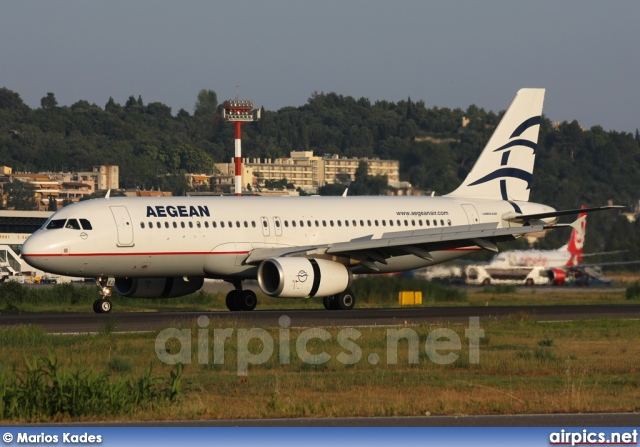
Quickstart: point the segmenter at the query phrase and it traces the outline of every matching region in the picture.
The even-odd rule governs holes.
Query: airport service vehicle
[[[549,272],[550,280],[553,285],[558,286],[568,285],[571,286],[588,286],[592,285],[596,286],[613,285],[613,280],[605,277],[600,266],[590,265],[586,265],[584,266],[570,267],[565,269],[559,268],[552,268]]]
[[[497,244],[526,234],[563,226],[556,223],[559,216],[605,209],[612,207],[557,211],[548,205],[528,202],[545,89],[520,89],[468,176],[455,191],[440,197],[180,197],[126,198],[107,197],[73,204],[58,211],[22,245],[22,256],[31,266],[56,274],[96,279],[102,295],[94,304],[95,312],[110,312],[111,304],[108,298],[113,288],[124,297],[176,297],[193,293],[202,287],[204,278],[223,279],[235,287],[227,296],[226,305],[232,311],[253,311],[257,301],[255,292],[242,289],[242,280],[257,279],[260,289],[268,296],[291,298],[322,297],[325,308],[346,310],[354,307],[356,297],[349,289],[353,274],[388,273],[415,269],[451,260],[477,250],[498,251]]]
[[[549,271],[546,267],[535,266],[493,267],[489,265],[470,265],[465,268],[465,282],[469,285],[525,285],[529,286],[538,285],[545,285],[549,284]]]

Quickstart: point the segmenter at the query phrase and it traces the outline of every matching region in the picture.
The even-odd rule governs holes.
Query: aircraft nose
[[[36,235],[32,235],[24,242],[21,248],[21,255],[24,261],[28,264],[33,267],[39,268],[38,258],[38,243]]]

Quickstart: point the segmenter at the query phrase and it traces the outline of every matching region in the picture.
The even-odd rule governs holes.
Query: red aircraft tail
[[[573,229],[570,240],[567,246],[567,251],[572,255],[566,265],[568,267],[577,265],[583,261],[583,248],[586,231],[586,219],[587,213],[581,213],[579,216],[579,227]],[[582,208],[587,208],[583,204]]]

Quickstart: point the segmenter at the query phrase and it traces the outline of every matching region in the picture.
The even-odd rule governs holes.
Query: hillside
[[[103,107],[80,100],[69,107],[59,107],[52,92],[43,98],[39,109],[27,107],[17,92],[0,88],[0,164],[10,166],[16,171],[37,171],[86,170],[97,164],[118,164],[123,188],[159,188],[182,192],[187,188],[179,179],[161,175],[185,172],[213,172],[213,162],[228,162],[233,155],[233,127],[223,123],[215,92],[202,90],[198,96],[193,113],[181,110],[176,113],[160,102],[144,103],[141,97],[131,96],[123,106],[110,99]],[[469,171],[502,115],[471,105],[466,110],[429,107],[422,101],[377,102],[329,93],[314,93],[305,105],[262,112],[262,121],[243,126],[243,157],[271,158],[287,156],[291,150],[312,150],[317,154],[336,154],[355,157],[376,157],[400,160],[401,180],[407,180],[417,187],[443,194],[453,190]],[[640,135],[604,130],[598,125],[584,131],[577,122],[553,124],[543,118],[530,200],[561,208],[604,204],[610,200],[617,204],[636,206],[640,197]],[[640,259],[640,223],[631,224],[613,212],[589,216],[586,251],[630,250],[617,258]],[[567,238],[563,231],[546,237],[542,245],[557,247]],[[463,116],[469,123],[462,128]]]

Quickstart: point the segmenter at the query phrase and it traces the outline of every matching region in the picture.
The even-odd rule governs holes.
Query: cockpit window
[[[65,228],[64,227],[66,220],[67,219],[55,219],[50,221],[46,228],[46,229],[50,230],[55,229]]]
[[[92,226],[90,222],[86,219],[79,219],[81,225],[84,230],[92,230]]]
[[[65,228],[69,229],[80,230],[81,229],[80,225],[77,220],[78,219],[69,219],[66,224],[65,227]]]

